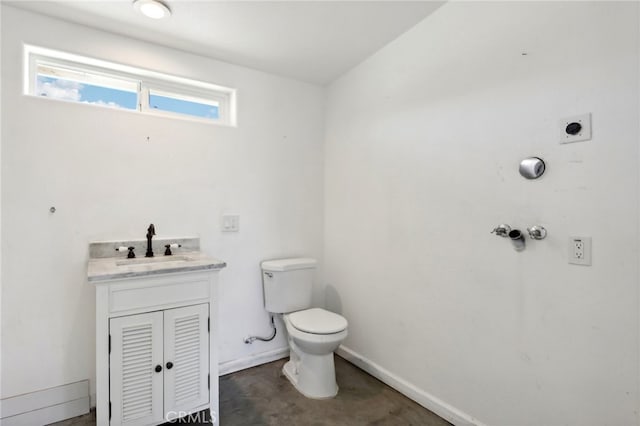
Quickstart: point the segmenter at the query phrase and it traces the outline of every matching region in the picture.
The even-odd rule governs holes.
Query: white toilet
[[[287,330],[290,350],[290,360],[284,365],[283,372],[300,393],[310,398],[320,399],[331,398],[337,394],[338,388],[335,378],[334,352],[347,335],[347,320],[340,315],[318,308],[310,308],[312,292],[312,277],[316,264],[315,259],[305,258],[292,258],[262,262],[264,297],[265,307],[268,312],[281,314]]]

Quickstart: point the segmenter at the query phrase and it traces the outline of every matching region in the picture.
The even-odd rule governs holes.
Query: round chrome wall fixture
[[[542,226],[540,225],[536,225],[529,228],[527,228],[527,230],[531,239],[540,240],[544,239],[546,237],[547,233],[546,229]]]
[[[537,157],[530,157],[521,161],[519,168],[520,174],[527,179],[536,179],[543,175],[545,171],[546,167],[544,161]]]

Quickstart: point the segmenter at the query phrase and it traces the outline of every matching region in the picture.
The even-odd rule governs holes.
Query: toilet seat
[[[320,308],[313,308],[295,312],[288,315],[289,323],[296,329],[306,333],[322,335],[333,334],[346,330],[348,323],[346,319],[340,315]]]

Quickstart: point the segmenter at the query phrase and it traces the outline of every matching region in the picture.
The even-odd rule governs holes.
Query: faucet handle
[[[510,231],[511,231],[511,227],[510,226],[505,224],[502,224],[492,230],[491,233],[495,233],[497,236],[506,237],[507,237]]]
[[[128,250],[127,258],[135,258],[135,254],[134,252],[135,248],[134,246],[124,247],[126,246],[121,246],[114,249],[117,251],[123,251]]]
[[[171,248],[175,248],[182,247],[181,244],[173,243],[171,244],[167,244],[163,247],[165,247],[165,255],[172,255],[172,253]]]
[[[539,225],[535,225],[530,228],[527,228],[530,238],[538,240],[544,239],[546,236],[547,232],[545,228],[543,226]]]

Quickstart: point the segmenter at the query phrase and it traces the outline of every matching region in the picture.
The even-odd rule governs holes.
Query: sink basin
[[[144,258],[124,259],[115,262],[117,266],[144,265],[151,264],[155,264],[169,262],[185,262],[194,260],[192,257],[180,255],[173,255],[169,256],[160,256],[156,257]]]
[[[97,285],[106,284],[116,280],[125,280],[156,277],[164,275],[177,276],[175,275],[194,272],[201,273],[226,267],[226,263],[211,257],[200,251],[199,238],[187,237],[185,238],[171,238],[154,240],[156,256],[152,257],[144,257],[147,240],[113,240],[101,242],[92,242],[89,246],[89,260],[87,266],[87,280]],[[114,247],[131,247],[135,247],[140,257],[130,259],[121,253],[115,256]],[[172,255],[164,256],[163,246],[178,243],[182,248]]]

